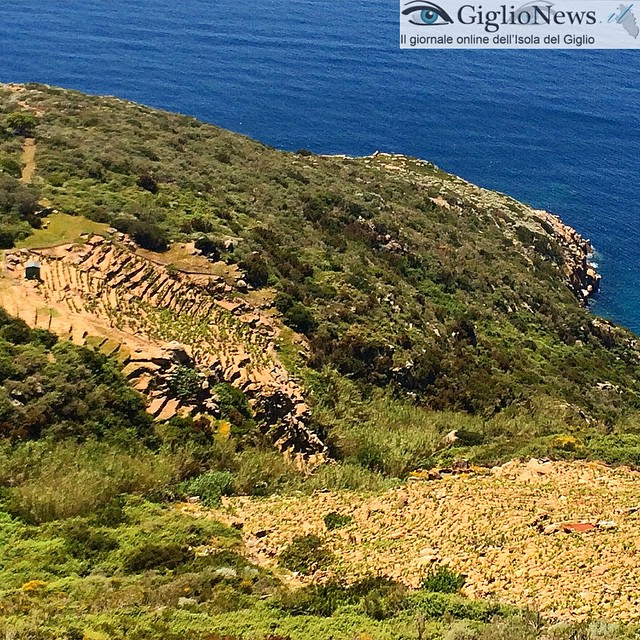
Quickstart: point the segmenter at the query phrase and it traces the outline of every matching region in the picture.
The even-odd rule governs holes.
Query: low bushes
[[[215,507],[219,506],[221,497],[231,495],[234,489],[234,477],[230,472],[224,471],[210,471],[186,482],[181,485],[180,490],[187,496],[198,496],[206,507]]]
[[[382,620],[393,617],[408,606],[408,589],[393,580],[379,576],[369,576],[349,585],[336,578],[322,584],[313,584],[295,591],[281,591],[274,605],[294,616],[313,615],[331,618],[341,607],[357,605],[362,613],[375,620]]]
[[[145,571],[156,569],[162,569],[169,570],[174,569],[192,559],[193,555],[188,546],[177,542],[148,542],[143,542],[138,546],[128,549],[123,555],[123,569],[128,573],[139,573]]]
[[[212,520],[195,520],[169,508],[164,508],[133,496],[117,500],[118,508],[122,510],[122,516],[111,520],[100,517],[99,511],[80,517],[74,517],[37,526],[28,525],[0,510],[0,581],[4,588],[16,587],[35,579],[47,582],[66,573],[88,575],[96,572],[105,576],[137,574],[152,570],[170,571],[184,565],[198,563],[202,566],[245,566],[246,562],[232,553],[239,540],[237,533]],[[194,549],[215,543],[217,552],[198,558]],[[218,558],[222,552],[230,555]]]
[[[161,492],[174,481],[174,469],[171,460],[164,456],[142,451],[137,454],[124,453],[103,444],[93,442],[82,444],[68,442],[50,447],[39,447],[39,459],[32,459],[30,465],[12,478],[5,478],[5,483],[17,485],[6,490],[6,504],[10,512],[31,523],[40,523],[90,514],[107,505],[120,494],[131,493],[146,495]]]
[[[152,418],[146,413],[144,398],[130,387],[113,362],[100,353],[62,341],[56,344],[56,337],[46,331],[29,329],[24,322],[12,318],[0,309],[0,439],[22,441],[47,436],[57,440],[66,438],[77,439],[103,438],[113,440],[132,438],[136,440],[150,436],[152,429]]]
[[[300,474],[286,461],[282,455],[274,450],[254,448],[248,448],[238,454],[235,461],[234,482],[235,492],[240,495],[267,496],[279,490],[286,490],[288,486],[295,487],[301,479]]]
[[[196,398],[201,391],[203,382],[196,369],[182,365],[176,368],[176,370],[169,381],[169,388],[175,396],[183,400],[190,400]]]
[[[307,575],[311,574],[318,570],[327,568],[333,560],[333,555],[327,548],[321,538],[315,535],[296,536],[279,556],[279,561],[280,565],[292,571]]]
[[[427,574],[422,583],[422,588],[429,592],[454,594],[460,592],[466,581],[466,576],[455,572],[445,565],[439,565],[436,569]]]

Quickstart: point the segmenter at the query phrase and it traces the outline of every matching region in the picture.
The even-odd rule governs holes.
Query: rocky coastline
[[[563,222],[559,217],[544,211],[536,211],[541,220],[541,224],[554,241],[561,247],[564,260],[561,268],[567,279],[569,287],[582,305],[586,306],[589,301],[599,290],[602,277],[596,270],[596,266],[592,261],[594,250],[590,240],[584,238],[574,229]]]

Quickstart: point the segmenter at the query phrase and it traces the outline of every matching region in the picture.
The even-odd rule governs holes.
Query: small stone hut
[[[30,260],[25,267],[25,278],[28,280],[41,280],[41,262],[34,260]]]

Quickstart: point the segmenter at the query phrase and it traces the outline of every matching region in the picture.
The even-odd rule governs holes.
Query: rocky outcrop
[[[536,211],[542,222],[542,226],[549,235],[562,248],[563,264],[562,268],[570,288],[582,304],[586,304],[591,297],[596,294],[600,286],[601,276],[590,262],[594,250],[589,240],[583,238],[577,231],[565,224],[556,216],[544,211]]]
[[[401,155],[376,152],[372,156],[361,159],[365,164],[381,171],[399,174],[424,187],[434,204],[459,215],[480,215],[494,224],[530,259],[535,254],[547,260],[551,259],[561,271],[569,288],[583,305],[599,290],[601,277],[589,260],[594,250],[591,243],[557,217],[545,211],[534,209],[503,194],[482,188],[456,176],[445,173],[429,162]],[[551,248],[551,256],[518,236],[518,229],[525,229],[532,238],[545,238],[560,249],[559,255]],[[400,251],[402,245],[393,245],[394,250]]]
[[[66,245],[44,250],[16,250],[5,255],[4,272],[13,282],[14,300],[3,299],[3,305],[33,326],[49,329],[78,343],[88,344],[119,359],[133,387],[149,398],[149,411],[157,420],[166,420],[176,415],[217,414],[217,403],[210,390],[220,381],[232,384],[245,392],[266,434],[280,451],[301,467],[315,467],[327,459],[327,449],[310,427],[310,412],[300,388],[279,360],[276,345],[280,330],[277,321],[242,297],[233,294],[233,288],[220,276],[184,273],[153,262],[131,250],[130,244],[94,236],[81,245]],[[194,388],[191,394],[179,394],[172,383],[179,370],[192,369],[189,386]],[[24,282],[24,266],[33,257],[41,263],[41,282]]]

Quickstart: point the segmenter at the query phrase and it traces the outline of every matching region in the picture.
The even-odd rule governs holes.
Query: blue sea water
[[[306,148],[323,153],[368,154],[376,150],[394,151],[425,158],[475,183],[506,192],[537,207],[552,210],[594,242],[604,283],[594,309],[640,333],[639,181],[640,161],[640,52],[625,51],[399,51],[397,2],[386,0],[10,0],[0,7],[0,81],[38,81],[100,94],[111,94],[194,116],[288,150]]]

